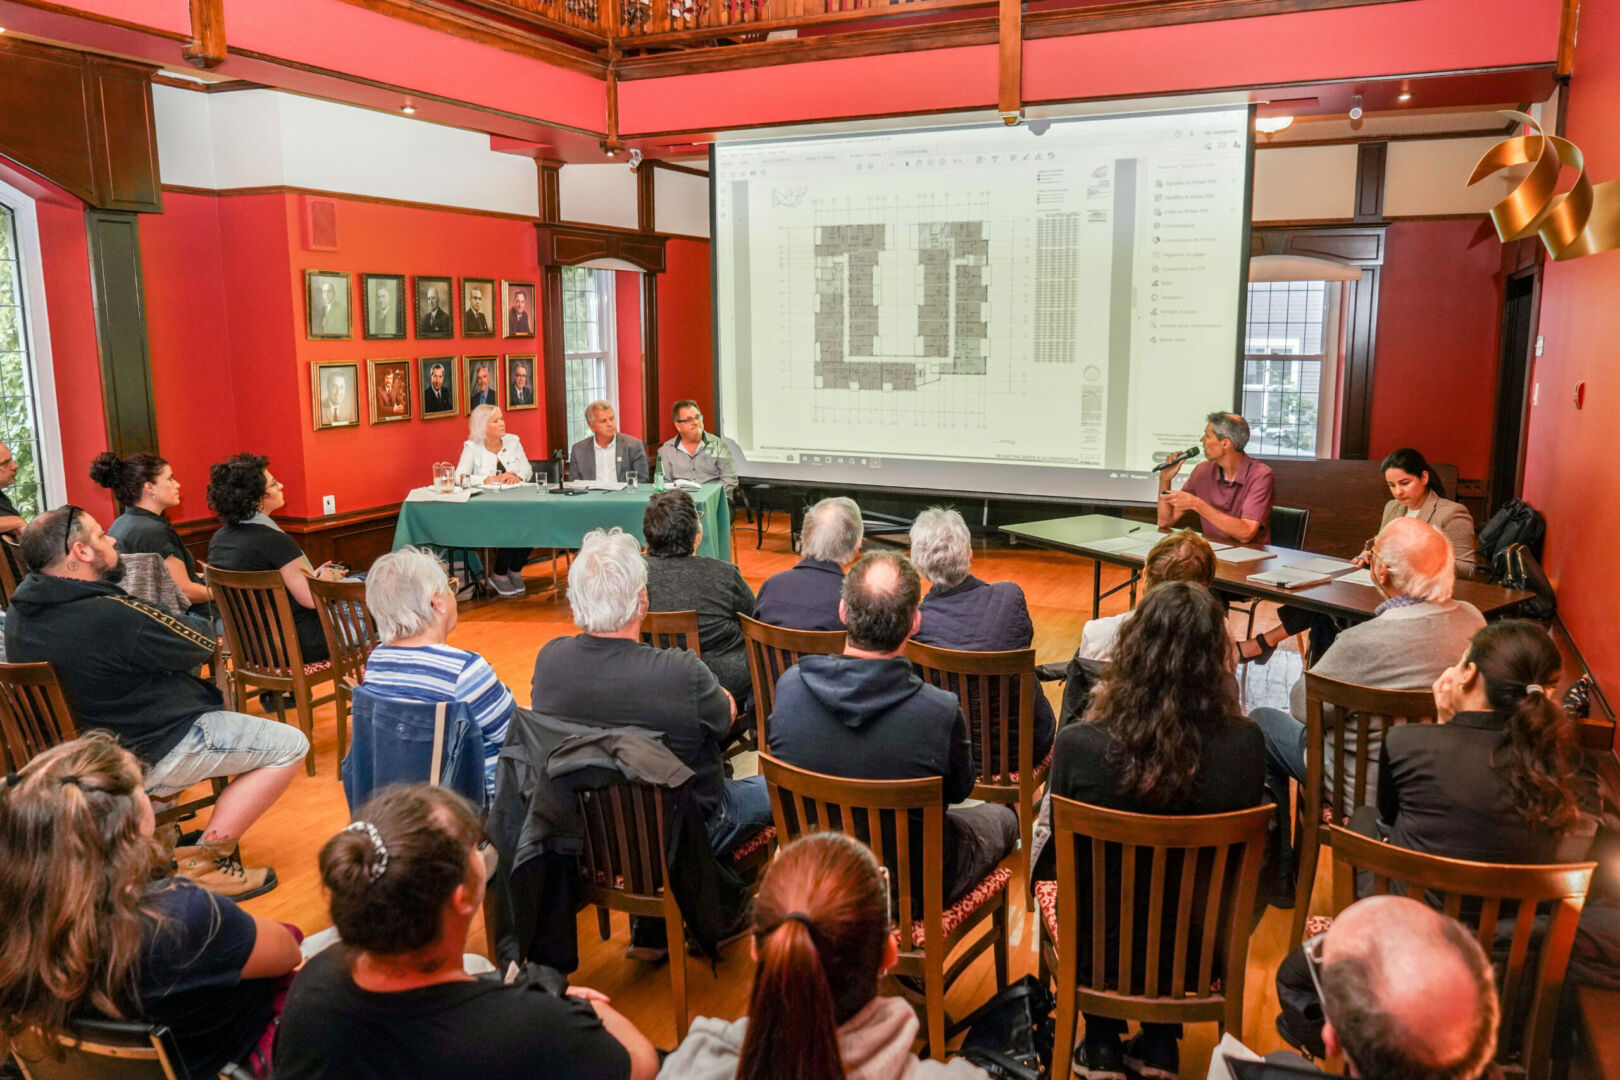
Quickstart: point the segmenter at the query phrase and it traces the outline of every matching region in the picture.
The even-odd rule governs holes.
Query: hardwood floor
[[[317,777],[298,776],[290,790],[248,834],[243,850],[249,864],[275,866],[280,887],[243,905],[251,912],[296,924],[310,934],[331,925],[317,870],[317,851],[349,819],[338,774],[333,711],[328,705],[316,713]],[[552,591],[550,566],[541,562],[529,568],[529,594],[524,598],[464,604],[450,644],[482,653],[523,704],[529,701],[533,659],[540,646],[555,636],[574,632],[564,594]],[[1091,565],[1075,556],[1025,547],[992,545],[976,554],[974,572],[985,579],[1018,581],[1029,601],[1039,662],[1060,661],[1071,655],[1090,610]],[[667,968],[625,960],[629,929],[623,916],[614,916],[613,937],[605,943],[599,939],[593,910],[580,915],[581,966],[572,981],[601,990],[660,1047],[676,1044]],[[1288,913],[1269,910],[1253,936],[1246,980],[1243,1041],[1262,1053],[1282,1046],[1273,1026],[1277,1008],[1273,975],[1283,955]],[[752,968],[746,940],[733,943],[711,975],[707,962],[690,961],[688,983],[692,1014],[733,1018],[746,1014]],[[739,566],[752,587],[797,561],[789,549],[785,518],[777,515],[761,549],[755,550],[753,528],[738,524],[734,537]],[[1250,705],[1282,703],[1300,667],[1297,654],[1284,651],[1267,666],[1248,673]],[[964,1016],[994,991],[993,965],[988,952],[960,981],[946,1004],[952,1015]],[[1203,1077],[1217,1035],[1214,1025],[1190,1026],[1182,1044],[1182,1076]],[[1031,916],[1016,902],[1011,919],[1013,978],[1035,971]],[[1104,614],[1125,610],[1125,592],[1105,601]],[[484,951],[482,925],[474,925],[468,951]],[[1322,906],[1328,893],[1326,867],[1315,895]],[[1121,569],[1104,569],[1105,585],[1124,579]],[[1276,620],[1264,610],[1257,625],[1264,627]]]

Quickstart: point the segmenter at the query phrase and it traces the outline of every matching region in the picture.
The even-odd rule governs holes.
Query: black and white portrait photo
[[[405,290],[405,279],[403,275],[378,274],[364,274],[362,278],[362,295],[365,301],[365,314],[362,335],[367,339],[397,339],[406,337]]]
[[[358,364],[354,362],[337,361],[333,362],[319,362],[312,364],[312,393],[315,431],[336,427],[351,426],[358,424]]]
[[[450,308],[452,301],[452,278],[419,276],[414,279],[416,333],[418,338],[448,338],[454,336],[454,326],[451,320]]]
[[[461,283],[461,334],[466,337],[491,337],[495,335],[495,284],[493,279],[462,278]]]
[[[351,337],[350,307],[350,274],[336,271],[306,270],[307,337],[311,339],[347,339]]]

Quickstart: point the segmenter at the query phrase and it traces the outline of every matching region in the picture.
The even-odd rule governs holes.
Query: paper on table
[[[1354,572],[1335,578],[1335,583],[1345,583],[1370,587],[1376,587],[1371,575],[1370,569],[1364,568]]]
[[[465,503],[474,495],[479,493],[477,489],[467,488],[459,488],[449,492],[439,492],[430,487],[420,487],[412,490],[408,495],[406,501],[428,501],[458,503]]]
[[[1215,556],[1218,560],[1235,563],[1258,561],[1274,558],[1271,553],[1244,547],[1232,547],[1216,551]]]
[[[701,489],[702,485],[698,482],[683,478],[679,478],[672,481],[671,484],[675,488],[688,491],[697,491]]]
[[[1317,556],[1289,564],[1291,569],[1312,573],[1325,574],[1333,574],[1354,568],[1354,564],[1350,562],[1326,557]]]
[[[1156,544],[1159,537],[1156,532],[1147,536],[1128,535],[1110,538],[1085,544],[1085,547],[1106,553],[1144,555]]]
[[[606,491],[617,491],[624,490],[628,485],[622,482],[591,480],[575,480],[566,482],[565,486],[566,490],[583,491],[599,490]]]

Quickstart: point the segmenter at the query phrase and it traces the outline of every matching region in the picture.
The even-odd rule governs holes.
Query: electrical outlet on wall
[[[328,515],[335,514],[335,495],[324,495],[322,501],[322,508],[323,514]]]

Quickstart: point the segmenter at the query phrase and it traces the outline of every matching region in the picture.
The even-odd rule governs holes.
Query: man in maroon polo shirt
[[[1269,542],[1269,519],[1273,498],[1274,475],[1269,467],[1243,453],[1250,434],[1247,422],[1239,415],[1222,412],[1209,413],[1201,444],[1206,461],[1196,466],[1180,491],[1171,490],[1171,481],[1180,471],[1180,463],[1160,473],[1157,524],[1170,527],[1188,512],[1197,513],[1202,533],[1210,540],[1244,544]]]

